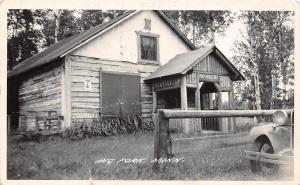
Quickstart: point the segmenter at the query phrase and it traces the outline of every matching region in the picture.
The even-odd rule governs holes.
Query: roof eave
[[[214,46],[208,50],[204,55],[196,60],[189,66],[181,72],[181,73],[185,75],[188,71],[189,71],[200,61],[206,57],[213,51],[215,46]]]
[[[213,52],[217,54],[224,62],[225,65],[232,71],[233,75],[233,76],[229,77],[234,81],[244,80],[246,79],[225,56],[216,46],[211,46],[211,48],[209,48],[203,56],[196,60],[189,66],[182,71],[178,73],[163,76],[147,78],[146,77],[145,81],[150,81],[159,79],[169,77],[175,75],[186,75],[188,71],[189,71],[200,61],[204,58],[206,57]]]
[[[151,78],[145,78],[144,81],[147,82],[151,82],[164,78],[171,78],[172,77],[184,75],[185,74],[180,73],[176,73],[174,74],[163,76]]]
[[[241,80],[245,80],[245,79],[244,75],[239,72],[240,71],[236,69],[236,68],[227,58],[217,47],[214,47],[214,50],[216,53],[217,54],[222,58],[222,60],[226,61],[227,64],[230,64],[228,65],[227,65],[235,74],[235,76],[239,76],[240,81]],[[238,81],[237,79],[236,81]]]
[[[93,38],[99,34],[101,34],[120,22],[121,22],[126,18],[131,15],[135,12],[139,12],[140,11],[132,10],[127,12],[129,13],[116,22],[108,26],[106,29],[94,34],[82,42],[78,43],[75,47],[68,49],[67,50],[67,51],[60,53],[55,57],[49,60],[45,61],[38,62],[38,63],[27,69],[18,71],[18,68],[20,68],[25,64],[27,64],[27,61],[34,59],[32,58],[41,53],[38,53],[20,63],[21,64],[16,65],[12,70],[7,73],[7,77],[10,78],[27,72],[31,70],[41,66],[58,59],[58,58],[62,58],[75,49],[84,44],[92,38]],[[52,46],[41,52],[46,52],[47,50],[48,49],[53,46],[52,44]]]
[[[11,78],[15,77],[19,75],[27,72],[38,68],[43,66],[44,65],[48,64],[49,62],[54,61],[65,57],[56,57],[52,59],[52,60],[40,62],[40,63],[34,66],[33,67],[28,69],[24,71],[14,71],[12,70],[7,73],[7,78]]]

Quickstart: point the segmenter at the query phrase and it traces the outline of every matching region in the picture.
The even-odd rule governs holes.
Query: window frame
[[[137,41],[138,59],[138,63],[147,64],[160,65],[160,55],[159,39],[160,35],[147,32],[136,31],[137,37]],[[144,59],[141,58],[141,36],[150,37],[155,38],[156,40],[156,60]]]

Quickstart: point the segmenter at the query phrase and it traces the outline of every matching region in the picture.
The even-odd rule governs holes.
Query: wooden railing
[[[213,118],[236,117],[246,117],[265,116],[269,116],[273,114],[276,110],[184,110],[186,111],[180,110],[175,110],[159,109],[156,114],[153,115],[154,119],[154,126],[155,124],[154,131],[155,138],[154,145],[154,159],[157,159],[157,161],[161,158],[171,158],[175,155],[172,150],[172,142],[175,141],[171,137],[170,124],[169,119],[174,118]],[[159,162],[155,162],[153,167],[157,172],[159,167]],[[293,111],[291,110],[286,110],[287,114]],[[188,138],[190,141],[197,138]],[[178,140],[188,140],[185,138],[179,139]]]

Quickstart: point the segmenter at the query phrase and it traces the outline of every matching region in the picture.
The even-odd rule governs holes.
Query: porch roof
[[[235,81],[240,80],[245,80],[245,78],[234,66],[221,52],[216,46],[208,46],[199,49],[180,54],[177,55],[173,58],[167,63],[159,68],[146,78],[145,81],[149,81],[169,76],[178,75],[184,75],[190,70],[200,61],[207,56],[212,53],[215,53],[217,57],[221,60],[231,74],[231,78]]]

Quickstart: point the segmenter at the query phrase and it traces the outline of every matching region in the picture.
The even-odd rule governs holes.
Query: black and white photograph
[[[267,182],[282,181],[297,182],[297,161],[294,154],[296,142],[295,121],[295,73],[296,57],[295,42],[297,9],[300,5],[296,0],[294,9],[231,9],[213,8],[209,9],[176,7],[148,8],[110,8],[104,7],[83,8],[79,6],[70,8],[34,8],[17,8],[13,6],[4,9],[5,19],[5,41],[6,53],[0,53],[6,57],[5,74],[1,74],[6,84],[5,91],[0,90],[6,101],[4,115],[6,123],[2,126],[5,139],[5,160],[1,157],[2,166],[6,166],[4,179],[8,185],[10,180],[21,182],[25,180],[86,180],[92,183],[103,180],[146,180],[157,181],[262,181]]]

